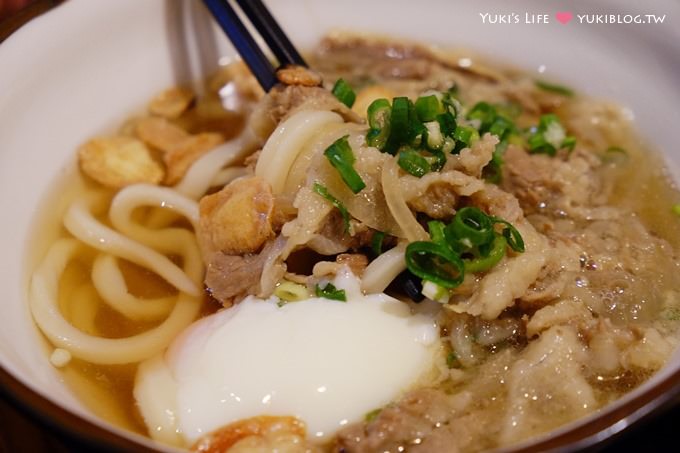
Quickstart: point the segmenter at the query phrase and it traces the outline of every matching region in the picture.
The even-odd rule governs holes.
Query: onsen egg
[[[176,443],[192,443],[202,436],[235,421],[259,415],[293,415],[307,424],[308,437],[324,439],[347,424],[362,420],[365,414],[392,401],[431,370],[437,353],[438,328],[430,316],[412,313],[406,304],[384,294],[362,295],[356,278],[351,273],[341,273],[334,280],[335,286],[346,290],[347,302],[313,298],[278,306],[276,297],[264,300],[250,296],[234,307],[220,311],[193,324],[172,345],[166,354],[142,363],[137,377],[135,396],[150,431],[155,438]]]

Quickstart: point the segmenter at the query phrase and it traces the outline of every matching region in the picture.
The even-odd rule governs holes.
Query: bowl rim
[[[497,451],[508,452],[553,451],[567,447],[571,450],[582,450],[596,445],[603,446],[612,442],[632,428],[659,417],[673,407],[679,405],[680,395],[680,368],[643,394],[642,394],[606,414],[596,417],[589,423],[582,423],[555,436],[548,433],[512,446],[501,448]],[[131,438],[113,432],[63,408],[30,388],[9,372],[0,363],[0,397],[24,414],[44,427],[60,434],[62,439],[68,439],[69,445],[73,443],[106,452],[132,452],[155,453],[162,450],[150,448]]]
[[[61,439],[67,439],[70,444],[75,443],[83,447],[96,448],[96,451],[113,452],[145,452],[153,453],[159,450],[151,449],[133,439],[120,435],[67,410],[33,390],[8,371],[0,363],[0,397],[39,425],[59,434]]]

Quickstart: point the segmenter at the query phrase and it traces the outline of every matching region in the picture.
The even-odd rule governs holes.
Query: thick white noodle
[[[212,181],[210,185],[213,187],[221,187],[226,185],[235,179],[248,174],[248,169],[245,167],[238,166],[236,167],[231,167],[225,168],[219,171],[215,176]]]
[[[158,231],[135,225],[130,220],[133,209],[143,206],[149,206],[168,209],[180,214],[190,221],[193,227],[197,227],[199,219],[199,211],[197,202],[190,198],[179,193],[174,189],[147,184],[134,184],[121,189],[112,200],[109,212],[109,216],[113,226],[123,233],[136,238],[148,237],[150,242],[159,243],[158,247],[168,247],[169,245],[157,240]],[[145,239],[137,239],[142,242],[147,243]]]
[[[247,128],[240,136],[225,143],[213,149],[201,157],[195,162],[191,166],[184,177],[178,184],[174,186],[174,190],[190,198],[196,200],[203,196],[212,185],[213,181],[218,173],[225,167],[234,164],[244,157],[247,151],[251,148],[250,144],[255,141],[252,132]]]
[[[406,267],[404,259],[404,253],[406,246],[406,242],[401,242],[395,247],[380,255],[367,266],[363,274],[361,284],[362,291],[368,294],[383,292],[387,287]]]
[[[181,181],[174,186],[174,190],[194,200],[198,200],[207,192],[210,187],[226,184],[219,181],[221,171],[230,170],[228,166],[240,161],[252,147],[255,138],[250,130],[246,129],[240,136],[212,149],[194,162],[190,167]],[[147,220],[146,224],[157,229],[170,225],[178,216],[166,210],[154,210]]]
[[[133,320],[150,321],[163,318],[171,311],[176,300],[176,296],[148,299],[139,298],[129,292],[123,275],[114,256],[109,254],[99,254],[94,262],[92,269],[92,281],[100,297],[112,308],[128,318]]]
[[[110,253],[138,264],[155,272],[181,291],[197,297],[201,292],[198,285],[188,277],[186,273],[165,256],[153,249],[127,237],[120,233],[106,226],[94,218],[90,211],[91,206],[97,198],[87,197],[76,201],[69,207],[64,217],[64,225],[71,234],[83,242],[100,251]]]
[[[395,159],[387,159],[383,166],[381,177],[383,191],[387,205],[393,217],[409,242],[429,240],[429,236],[422,226],[418,223],[414,215],[408,206],[402,194],[399,182],[399,168]]]
[[[298,155],[307,143],[327,125],[335,123],[342,123],[343,119],[338,114],[328,111],[303,110],[296,113],[279,125],[267,141],[260,154],[255,170],[255,174],[263,178],[270,183],[274,194],[280,194],[283,190],[291,167]]]
[[[80,286],[69,295],[69,300],[66,309],[70,321],[75,327],[84,332],[89,334],[96,335],[98,331],[95,324],[95,320],[98,308],[98,295],[96,289],[88,282]]]
[[[60,239],[53,244],[42,262],[33,275],[31,282],[29,299],[33,317],[42,331],[55,347],[66,349],[75,357],[97,364],[121,364],[138,362],[156,354],[166,347],[181,331],[193,321],[200,310],[200,299],[181,293],[172,311],[166,320],[158,326],[138,335],[124,338],[103,338],[90,335],[76,328],[64,318],[59,309],[58,303],[59,281],[68,263],[79,251],[81,245],[76,239]],[[202,265],[187,257],[185,266],[192,279],[199,279],[202,272]]]

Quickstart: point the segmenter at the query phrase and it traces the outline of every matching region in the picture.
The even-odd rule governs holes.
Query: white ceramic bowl
[[[45,197],[61,173],[74,165],[74,150],[84,139],[107,130],[138,109],[158,90],[178,83],[198,80],[215,68],[221,57],[229,57],[235,52],[207,16],[201,2],[185,0],[70,0],[55,10],[35,20],[0,45],[0,195],[3,217],[0,251],[2,299],[0,307],[0,376],[4,389],[52,424],[63,425],[89,439],[102,439],[119,448],[155,447],[150,440],[121,430],[96,418],[72,395],[48,361],[42,339],[33,324],[26,303],[28,275],[36,259],[28,254]],[[677,128],[680,123],[680,93],[676,85],[680,75],[680,4],[673,0],[657,0],[650,6],[634,1],[605,1],[573,2],[573,15],[586,13],[667,15],[663,24],[580,24],[577,16],[565,26],[554,19],[557,8],[543,1],[436,1],[364,1],[275,0],[267,3],[299,48],[311,48],[322,34],[333,28],[360,30],[391,34],[446,46],[462,46],[560,80],[588,94],[613,99],[628,107],[642,136],[664,152],[672,169],[680,165],[680,149],[677,145]],[[680,357],[677,353],[668,366],[644,385],[600,413],[563,428],[548,437],[560,441],[579,438],[580,445],[607,438],[667,400],[660,393],[678,391],[671,381],[680,368]],[[517,13],[523,23],[526,13],[549,14],[551,24],[484,24],[481,15]]]

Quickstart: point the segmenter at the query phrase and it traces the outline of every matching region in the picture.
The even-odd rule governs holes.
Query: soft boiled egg
[[[346,292],[347,302],[313,298],[278,306],[276,297],[264,300],[250,296],[235,306],[199,320],[178,337],[165,354],[140,364],[134,391],[139,407],[153,438],[178,445],[193,443],[202,436],[238,420],[261,415],[292,415],[306,423],[308,437],[323,440],[347,424],[362,420],[367,413],[392,401],[433,368],[438,351],[438,329],[432,317],[424,314],[413,314],[407,305],[385,294],[363,295],[356,277],[348,271],[338,274],[332,283]]]

